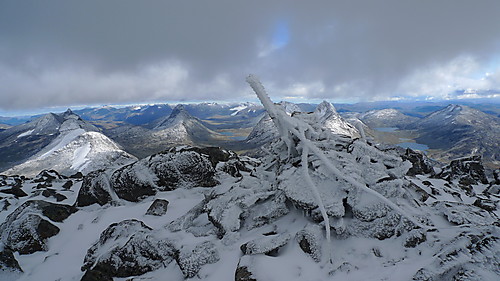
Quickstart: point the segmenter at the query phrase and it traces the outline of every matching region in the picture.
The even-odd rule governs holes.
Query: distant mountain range
[[[129,153],[140,158],[159,152],[178,144],[195,145],[216,145],[239,151],[245,151],[255,149],[275,139],[278,135],[273,123],[260,105],[249,103],[221,104],[215,103],[182,104],[173,108],[167,104],[129,106],[121,108],[109,107],[90,108],[78,110],[73,113],[48,114],[16,126],[0,125],[0,170],[4,170],[24,162],[33,157],[54,141],[61,133],[57,128],[64,122],[65,114],[81,115],[78,119],[87,132],[102,133]],[[367,103],[334,106],[327,102],[316,104],[280,102],[280,106],[291,115],[294,112],[302,114],[313,112],[319,126],[328,127],[333,134],[341,134],[356,138],[361,136],[358,127],[363,127],[366,134],[375,138],[379,141],[394,144],[408,140],[429,146],[432,156],[444,161],[475,154],[483,156],[486,162],[492,161],[496,164],[499,160],[498,146],[498,118],[494,114],[500,110],[493,105],[478,104],[474,105],[488,110],[488,113],[463,105],[451,108],[437,103],[397,103],[393,102]],[[392,134],[379,131],[380,130],[398,130]],[[371,106],[370,111],[358,112]],[[430,110],[434,110],[424,116],[420,116]]]
[[[51,113],[27,123],[10,128],[0,133],[0,148],[1,170],[7,169],[4,174],[18,174],[33,176],[46,169],[56,169],[60,172],[67,174],[79,172],[89,172],[96,169],[124,164],[136,158],[128,154],[109,138],[102,134],[98,128],[83,120],[70,110],[58,115]]]

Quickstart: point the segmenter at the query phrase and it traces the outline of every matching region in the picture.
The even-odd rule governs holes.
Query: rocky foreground
[[[265,148],[267,155],[259,159],[240,156],[219,148],[178,147],[143,159],[117,169],[98,170],[85,175],[62,176],[55,171],[44,171],[34,178],[14,176],[0,176],[0,251],[0,280],[338,280],[497,280],[500,275],[500,233],[499,214],[500,182],[497,172],[494,178],[487,178],[480,158],[466,158],[454,161],[444,167],[433,167],[424,155],[411,151],[377,147],[363,140],[339,136],[315,126],[313,116],[296,117],[296,119],[309,126],[309,144],[319,149],[304,152],[306,140],[293,138],[278,140]]]

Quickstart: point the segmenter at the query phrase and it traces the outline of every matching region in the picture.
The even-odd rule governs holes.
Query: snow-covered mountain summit
[[[376,110],[372,110],[358,115],[357,117],[361,120],[366,124],[372,128],[383,127],[402,127],[412,123],[418,120],[418,118],[406,115],[396,109],[390,108],[388,109]]]
[[[42,137],[45,136],[50,142],[43,146],[33,155],[21,163],[5,171],[6,174],[19,174],[29,176],[33,176],[46,169],[55,169],[63,173],[88,172],[92,170],[115,165],[120,166],[136,158],[121,150],[119,146],[110,139],[101,133],[98,128],[83,120],[77,115],[70,110],[58,115],[51,113],[29,123],[14,127],[13,129],[21,133],[17,135],[15,144],[26,140],[29,144],[30,136]]]
[[[324,101],[318,105],[314,112],[320,124],[331,131],[332,133],[336,134],[349,136],[353,138],[360,137],[360,134],[356,128],[349,123],[345,121],[343,117],[338,114],[334,106],[330,102]]]

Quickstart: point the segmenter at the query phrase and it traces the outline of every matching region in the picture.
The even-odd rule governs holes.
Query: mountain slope
[[[415,141],[425,144],[434,149],[439,149],[444,151],[440,156],[446,159],[475,155],[482,155],[485,160],[500,163],[500,118],[485,113],[467,106],[453,105],[449,104],[446,108],[435,112],[407,127],[418,131],[420,135]]]
[[[398,127],[398,128],[406,126],[417,121],[420,118],[409,116],[404,114],[398,110],[394,109],[383,109],[381,110],[372,110],[365,113],[359,115],[358,118],[366,124],[372,128],[389,127]]]
[[[9,145],[9,139],[17,134],[16,139],[14,143],[10,142],[10,149],[19,148],[19,142],[23,145],[30,146],[32,137],[36,137],[51,141],[40,147],[35,154],[24,160],[19,164],[5,171],[6,174],[20,174],[28,176],[32,176],[45,169],[55,169],[63,173],[73,173],[78,171],[86,173],[94,169],[104,168],[115,165],[122,165],[135,158],[121,150],[114,142],[104,135],[94,126],[86,122],[69,110],[59,115],[49,114],[38,119],[32,124],[25,124],[14,127],[7,140],[6,144]]]
[[[323,127],[329,130],[334,134],[344,135],[352,137],[352,138],[361,136],[356,128],[352,125],[344,120],[337,112],[334,106],[330,102],[324,101],[318,105],[314,112],[320,123]]]
[[[166,119],[160,120],[153,130],[153,135],[161,138],[168,142],[182,144],[190,144],[209,141],[222,137],[217,133],[209,129],[197,118],[188,113],[184,106],[185,105],[177,105]]]

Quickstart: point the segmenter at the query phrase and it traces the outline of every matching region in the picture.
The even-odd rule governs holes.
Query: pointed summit
[[[330,102],[324,101],[323,102],[319,104],[314,112],[318,117],[321,120],[325,120],[327,119],[333,115],[338,115],[338,114],[335,108]]]
[[[169,116],[163,120],[159,122],[157,126],[153,129],[158,130],[165,129],[179,124],[182,123],[187,120],[196,119],[196,118],[187,112],[187,111],[184,105],[180,104],[174,108]]]
[[[337,134],[344,135],[352,137],[359,137],[360,135],[357,129],[342,118],[337,112],[334,106],[330,102],[324,101],[319,104],[313,114],[318,118],[318,123],[325,128],[330,130],[332,133]]]

